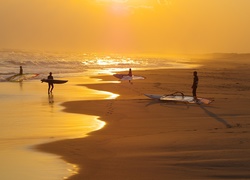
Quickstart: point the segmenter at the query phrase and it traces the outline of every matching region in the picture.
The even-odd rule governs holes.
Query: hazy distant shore
[[[100,130],[90,133],[88,137],[76,139],[59,141],[39,146],[41,150],[61,155],[63,159],[80,167],[79,174],[73,176],[69,179],[89,179],[93,180],[128,179],[223,179],[231,178],[238,179],[250,179],[249,141],[250,123],[250,114],[249,110],[250,102],[250,90],[249,55],[241,56],[235,56],[199,61],[203,65],[197,69],[199,78],[198,97],[214,98],[215,102],[208,106],[191,105],[176,103],[161,103],[152,101],[143,95],[144,93],[161,94],[172,93],[179,90],[187,94],[191,94],[192,75],[193,69],[149,70],[133,72],[146,77],[148,79],[135,81],[132,85],[127,82],[116,84],[109,83],[105,84],[82,84],[90,88],[120,94],[117,99],[105,100],[82,100],[63,103],[64,112],[95,115],[108,124]],[[102,77],[105,80],[114,80],[112,76]]]

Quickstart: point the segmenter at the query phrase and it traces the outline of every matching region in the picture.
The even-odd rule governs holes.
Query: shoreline
[[[244,80],[250,78],[250,74],[245,66],[238,62],[236,67],[234,61],[230,61],[228,64],[216,62],[216,64],[204,62],[204,66],[198,69],[198,75],[200,79],[198,90],[198,96],[214,98],[215,102],[208,106],[189,105],[178,103],[163,103],[155,102],[145,97],[142,93],[161,94],[172,93],[181,89],[186,95],[191,93],[192,74],[193,70],[189,69],[169,69],[137,71],[133,73],[148,77],[144,80],[135,80],[132,86],[127,82],[116,84],[111,83],[93,84],[82,84],[88,88],[120,94],[119,98],[107,100],[83,100],[66,102],[62,104],[65,112],[100,116],[99,120],[108,123],[101,129],[90,133],[84,138],[65,140],[39,145],[38,149],[43,151],[60,155],[67,162],[78,165],[80,169],[78,174],[70,177],[71,180],[80,179],[139,179],[205,179],[224,179],[229,177],[238,178],[250,178],[250,167],[248,153],[250,149],[248,133],[250,129],[249,114],[250,98],[246,95],[250,95],[250,83]],[[97,77],[105,80],[115,79],[112,77]],[[244,73],[244,78],[240,75]]]

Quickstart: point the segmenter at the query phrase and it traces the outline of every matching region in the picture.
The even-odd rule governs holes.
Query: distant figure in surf
[[[52,93],[54,86],[53,82],[48,82],[48,94],[52,94]],[[53,80],[52,72],[50,72],[48,77],[46,78],[49,79]]]
[[[132,72],[131,67],[129,70],[129,74],[127,75],[132,76]]]
[[[192,93],[195,101],[196,99],[197,101],[197,96],[196,92],[198,85],[198,81],[199,81],[197,73],[197,71],[194,71],[193,74],[194,78],[193,79],[193,84],[191,88],[193,89]]]
[[[23,74],[23,70],[21,65],[20,68],[19,74],[22,75]]]
[[[128,74],[131,78],[132,76],[132,71],[130,67],[129,70],[129,74]],[[131,83],[131,80],[129,80],[129,83]]]

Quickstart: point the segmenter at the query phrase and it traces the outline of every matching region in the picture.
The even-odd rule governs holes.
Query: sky
[[[85,52],[132,53],[157,53],[161,54],[178,53],[212,53],[216,52],[229,53],[250,53],[250,25],[249,21],[250,13],[250,0],[0,0],[0,48],[31,49],[56,50],[75,50]]]

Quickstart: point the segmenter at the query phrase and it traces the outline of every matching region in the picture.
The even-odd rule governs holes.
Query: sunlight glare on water
[[[111,99],[116,99],[119,95],[105,91],[92,90],[86,87],[85,84],[105,83],[121,83],[111,75],[118,72],[128,72],[128,69],[139,70],[166,68],[193,68],[199,66],[187,59],[151,57],[141,56],[105,55],[74,53],[76,54],[59,53],[33,52],[4,50],[0,52],[0,81],[1,85],[0,94],[1,101],[0,106],[0,112],[1,116],[0,123],[0,179],[17,180],[37,179],[38,180],[56,180],[65,178],[77,172],[78,168],[76,165],[67,163],[55,155],[34,151],[33,147],[38,144],[64,139],[84,137],[90,132],[97,130],[105,126],[104,122],[99,120],[100,117],[81,114],[65,113],[61,103],[69,101]],[[54,79],[65,79],[69,81],[65,84],[55,85],[53,95],[47,95],[47,84],[40,81],[43,78],[47,78],[49,72],[53,72]],[[22,65],[25,73],[35,73],[39,75],[33,79],[21,82],[9,82],[5,79],[18,73],[20,64]],[[89,77],[99,75],[108,75],[112,76],[114,80],[110,81],[101,81],[98,78],[94,79]]]
[[[72,175],[78,171],[78,166],[67,163],[55,155],[34,151],[32,147],[37,144],[64,139],[85,137],[87,133],[101,128],[106,124],[98,119],[100,117],[88,115],[67,113],[63,112],[63,107],[59,105],[66,101],[114,98],[118,95],[103,91],[98,91],[89,89],[84,86],[76,86],[82,81],[85,83],[91,83],[91,79],[85,78],[78,78],[69,79],[68,83],[64,85],[56,85],[52,96],[47,96],[47,85],[36,80],[32,81],[26,81],[22,83],[16,83],[2,82],[0,93],[1,100],[0,109],[1,116],[0,123],[1,127],[0,136],[0,179],[13,179],[25,180],[29,179],[44,180],[58,180]],[[14,169],[15,173],[12,173]]]

